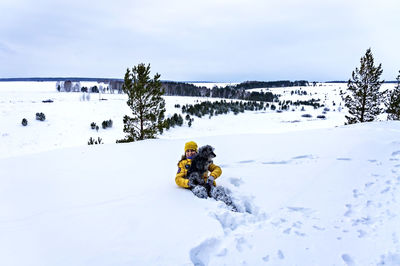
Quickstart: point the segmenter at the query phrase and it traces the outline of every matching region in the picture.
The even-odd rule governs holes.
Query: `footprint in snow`
[[[368,234],[363,230],[357,230],[358,234],[359,232],[358,238],[363,238]]]
[[[400,151],[396,151],[392,153],[392,156],[399,156],[400,158]]]
[[[306,234],[298,231],[295,231],[295,233],[297,236],[304,237],[306,236]]]
[[[297,212],[302,214],[306,217],[309,218],[314,212],[313,210],[309,208],[299,207],[287,207],[288,211],[291,212]]]
[[[211,238],[204,241],[197,246],[191,249],[189,255],[193,265],[207,265],[209,260],[210,255],[213,251],[218,246],[220,241],[215,238]]]
[[[361,193],[356,189],[353,189],[353,197],[356,198],[357,198],[361,195],[363,194]]]
[[[314,159],[314,156],[310,155],[302,155],[293,157],[292,156],[292,160],[305,159]]]
[[[339,157],[340,158],[336,158],[336,160],[343,161],[351,161],[352,159],[351,158]]]
[[[244,249],[246,247],[250,249],[252,249],[252,246],[248,243],[247,242],[245,238],[243,237],[239,237],[241,238],[236,239],[236,249],[240,252],[242,252]]]
[[[239,187],[242,183],[243,185],[243,182],[241,178],[237,178],[233,177],[229,179],[229,182],[236,187]]]
[[[349,204],[344,205],[346,206],[347,210],[344,214],[345,217],[347,217],[351,216],[353,212],[352,210],[352,206],[353,205]]]
[[[399,161],[400,159],[400,151],[396,151],[391,154],[392,158],[391,157],[390,161]]]
[[[271,162],[262,162],[262,164],[266,164],[277,165],[281,165],[288,164],[291,162],[289,161],[273,161]]]
[[[242,160],[244,161],[240,161],[237,163],[241,164],[245,164],[255,162],[255,160]]]
[[[266,256],[261,259],[265,262],[268,262],[269,260],[269,255]]]
[[[313,225],[313,228],[320,231],[325,231],[325,228],[324,227],[320,227],[316,225]]]
[[[278,250],[277,255],[279,259],[283,260],[285,257],[282,251],[280,250]]]
[[[365,188],[368,188],[372,186],[373,184],[374,186],[374,182],[369,182],[365,184]]]
[[[285,234],[290,234],[292,228],[288,228],[282,232]]]
[[[352,266],[355,265],[354,260],[349,256],[351,255],[346,254],[342,254],[342,256],[341,256],[343,260],[348,266]]]

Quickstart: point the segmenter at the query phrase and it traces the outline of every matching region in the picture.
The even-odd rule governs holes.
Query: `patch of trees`
[[[47,118],[46,117],[44,113],[40,112],[41,113],[36,113],[36,120],[43,121]]]
[[[277,84],[281,84],[280,82],[249,82],[241,83],[235,86],[215,87],[209,89],[203,86],[199,87],[192,84],[176,82],[169,81],[167,82],[162,82],[162,86],[165,92],[165,95],[172,96],[181,96],[204,97],[222,98],[231,99],[235,99],[253,101],[262,101],[271,102],[275,99],[278,99],[278,96],[270,92],[249,92],[245,90],[253,88],[258,88],[261,86],[268,87]],[[295,84],[288,81],[290,83],[282,82],[282,84]],[[272,83],[269,85],[267,84]]]
[[[182,126],[184,122],[183,118],[179,113],[179,116],[176,112],[173,116],[164,120],[164,124],[163,127],[168,130],[172,127],[178,126]]]
[[[286,105],[290,105],[299,106],[301,105],[312,106],[315,108],[313,109],[317,109],[324,106],[324,105],[319,103],[320,99],[315,100],[317,99],[313,99],[315,98],[306,101],[302,101],[298,100],[294,102],[292,101],[286,101]]]
[[[241,112],[242,114],[245,110],[252,111],[264,110],[266,107],[263,102],[255,102],[257,101],[245,102],[240,101],[232,102],[234,101],[228,102],[224,100],[220,100],[222,101],[217,101],[213,102],[207,101],[197,104],[191,105],[185,104],[187,105],[182,106],[182,113],[185,113],[189,115],[189,117],[186,117],[186,120],[190,119],[190,115],[192,116],[196,116],[200,118],[207,115],[210,117],[228,113],[232,112],[236,115]]]
[[[166,81],[162,83],[162,87],[165,91],[165,95],[170,96],[182,96],[203,97],[210,97],[210,89],[207,88],[203,86],[204,87],[199,87],[192,84],[180,82]]]
[[[99,136],[97,139],[97,140],[91,137],[90,138],[88,142],[88,145],[94,145],[103,144],[102,140]]]
[[[291,95],[296,94],[297,95],[301,95],[299,96],[303,95],[307,95],[308,94],[307,91],[303,90],[305,91],[299,90],[292,90],[291,93]]]

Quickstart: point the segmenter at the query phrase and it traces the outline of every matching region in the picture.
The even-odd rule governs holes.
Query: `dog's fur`
[[[187,176],[191,183],[193,187],[191,189],[196,196],[200,198],[206,198],[211,197],[218,201],[222,201],[233,211],[237,212],[237,208],[232,201],[229,191],[221,187],[214,187],[214,185],[204,181],[203,176],[208,171],[208,167],[213,163],[212,159],[216,157],[213,146],[207,145],[201,147],[198,153],[194,156],[192,160],[191,167],[189,168]]]
[[[208,167],[213,163],[212,159],[216,157],[213,146],[208,145],[200,147],[198,153],[193,157],[192,162],[187,175],[192,184],[197,185],[205,185],[204,179],[203,178],[204,174],[208,171]]]

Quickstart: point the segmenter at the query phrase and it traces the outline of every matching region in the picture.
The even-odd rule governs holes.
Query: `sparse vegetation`
[[[36,113],[36,120],[43,121],[47,118],[46,117],[44,113],[40,112],[41,113]]]
[[[113,122],[110,118],[109,120],[106,120],[102,122],[102,128],[104,129],[111,128],[113,126]]]
[[[98,136],[97,140],[91,137],[90,138],[88,142],[88,145],[92,145],[103,144],[105,143],[102,143],[102,139],[99,137]]]
[[[27,126],[28,124],[28,122],[26,118],[23,118],[21,123],[23,126]]]

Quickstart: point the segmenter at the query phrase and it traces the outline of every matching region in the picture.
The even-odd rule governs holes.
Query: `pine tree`
[[[374,120],[383,110],[380,105],[384,100],[384,96],[386,92],[380,92],[380,87],[383,82],[379,80],[383,70],[380,63],[378,67],[374,67],[374,60],[370,47],[366,52],[366,54],[360,60],[361,65],[359,70],[357,67],[352,73],[352,79],[349,79],[348,84],[348,91],[342,95],[345,105],[348,109],[349,115],[346,115],[347,123],[345,124],[352,124],[361,122],[369,122]]]
[[[123,119],[124,125],[123,131],[127,134],[125,139],[116,141],[119,142],[129,142],[147,139],[156,137],[157,133],[162,133],[163,127],[163,122],[165,110],[165,102],[162,96],[164,93],[160,79],[160,75],[156,73],[153,79],[150,79],[150,63],[147,67],[143,63],[133,67],[131,71],[127,69],[124,79],[123,90],[128,96],[127,104],[130,108],[132,112],[132,117],[125,115]]]
[[[400,73],[396,79],[397,81],[397,85],[394,90],[390,92],[389,99],[387,106],[388,120],[400,120]]]

